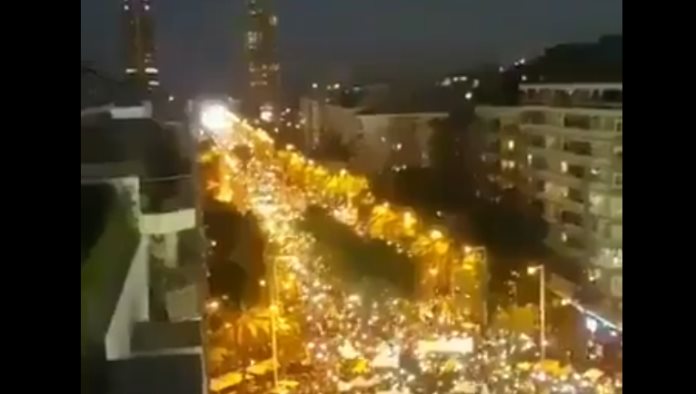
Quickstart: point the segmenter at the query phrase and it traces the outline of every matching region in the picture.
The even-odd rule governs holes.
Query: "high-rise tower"
[[[125,72],[128,77],[133,80],[141,87],[150,91],[159,86],[159,71],[155,62],[154,28],[152,4],[152,0],[123,0],[123,8],[126,55],[126,67]]]
[[[274,122],[277,114],[279,81],[279,67],[276,54],[276,30],[278,18],[271,11],[270,0],[247,0],[249,24],[245,39],[245,47],[248,59],[249,81],[249,89],[246,103],[251,115],[256,116],[267,122]]]

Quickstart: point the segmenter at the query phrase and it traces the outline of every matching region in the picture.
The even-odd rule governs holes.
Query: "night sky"
[[[284,84],[295,87],[315,79],[348,77],[351,71],[368,69],[377,74],[394,74],[397,70],[403,74],[447,72],[486,61],[506,62],[535,53],[547,46],[562,42],[593,41],[601,34],[620,33],[622,26],[622,0],[275,0],[279,21],[279,54]],[[244,82],[243,36],[245,27],[244,0],[153,0],[156,19],[156,38],[159,66],[164,84],[178,94],[209,92],[240,92]],[[120,38],[120,0],[81,0],[81,58],[116,75],[121,71],[122,48]]]

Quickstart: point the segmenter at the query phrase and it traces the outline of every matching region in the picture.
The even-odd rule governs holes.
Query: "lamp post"
[[[538,265],[534,266],[528,267],[527,271],[529,275],[534,275],[539,274],[539,304],[540,326],[540,336],[539,340],[540,344],[540,362],[544,361],[546,357],[546,308],[545,285],[545,269],[543,265]]]

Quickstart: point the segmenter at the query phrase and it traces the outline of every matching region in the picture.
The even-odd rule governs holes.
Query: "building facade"
[[[124,38],[126,54],[126,64],[125,73],[128,78],[134,81],[141,88],[151,91],[159,86],[159,71],[156,64],[155,55],[154,26],[154,19],[152,5],[152,0],[123,0],[122,10],[124,23]]]
[[[176,131],[152,118],[152,104],[135,98],[130,104],[104,103],[100,96],[93,108],[84,97],[81,118],[81,190],[88,195],[92,189],[107,190],[112,202],[83,206],[82,215],[90,217],[106,216],[105,225],[97,232],[95,241],[83,245],[81,285],[81,323],[83,372],[82,377],[83,393],[144,393],[163,392],[200,393],[207,392],[203,335],[202,307],[207,291],[201,234],[197,220],[198,202],[193,173],[195,157],[192,144],[182,144]],[[113,93],[122,85],[115,83],[102,89]],[[105,81],[82,80],[85,85]]]
[[[272,122],[277,115],[278,109],[279,77],[280,67],[277,60],[276,41],[276,32],[278,20],[277,16],[272,13],[270,0],[247,0],[249,27],[246,33],[245,46],[248,62],[249,88],[247,99],[247,107],[251,116],[257,117],[266,122]]]
[[[301,117],[304,123],[305,144],[310,150],[318,148],[327,137],[334,136],[342,141],[351,152],[351,157],[347,165],[353,170],[371,177],[389,171],[397,171],[410,167],[426,167],[430,166],[429,149],[429,140],[434,130],[432,120],[447,118],[447,112],[429,111],[395,111],[367,110],[363,107],[349,107],[305,98],[301,100]]]
[[[477,107],[477,115],[481,117],[491,141],[488,151],[482,153],[481,159],[497,164],[501,170],[492,177],[504,187],[516,187],[529,197],[542,203],[544,219],[550,224],[546,243],[560,254],[583,263],[587,269],[589,279],[620,305],[622,294],[622,83],[592,84],[523,84],[520,88],[520,105],[515,107]]]

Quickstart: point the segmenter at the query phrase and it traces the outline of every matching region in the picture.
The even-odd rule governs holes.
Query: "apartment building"
[[[140,101],[117,104],[106,99],[93,106],[90,100],[83,101],[81,123],[81,212],[83,219],[99,218],[91,221],[83,220],[82,230],[91,236],[83,236],[81,267],[81,329],[82,393],[198,393],[207,392],[201,316],[206,287],[200,235],[197,220],[197,201],[192,170],[194,157],[182,147],[176,131],[152,118],[152,104]],[[83,86],[109,84],[107,80],[83,81]]]
[[[560,254],[586,264],[589,279],[621,306],[622,290],[622,83],[566,83],[520,84],[520,105],[513,107],[477,107],[476,112],[484,125],[482,129],[489,140],[488,150],[482,153],[481,159],[498,165],[500,169],[493,179],[504,187],[517,187],[525,194],[543,204],[544,219],[550,224],[546,243]]]
[[[382,84],[368,87],[350,88],[350,94],[344,94],[341,99],[303,98],[301,102],[301,114],[304,124],[305,145],[309,151],[318,147],[329,136],[337,136],[351,149],[352,157],[348,165],[351,170],[371,176],[391,171],[398,171],[410,167],[428,167],[430,163],[428,143],[434,130],[432,121],[447,118],[448,113],[437,100],[411,92],[392,92]]]

